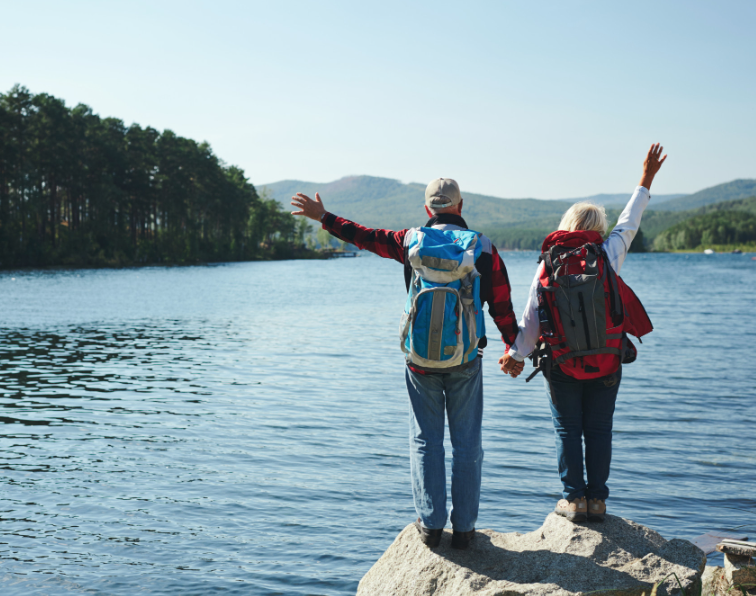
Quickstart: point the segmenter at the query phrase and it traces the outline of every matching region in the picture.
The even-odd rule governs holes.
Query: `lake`
[[[195,267],[0,272],[0,403],[3,408],[0,441],[0,588],[3,594],[326,595],[353,595],[360,579],[414,516],[409,482],[407,401],[397,328],[405,297],[402,266],[368,255],[342,260],[238,263]],[[691,538],[710,530],[740,529],[751,537],[756,533],[756,308],[756,261],[749,255],[630,254],[621,273],[644,303],[656,328],[639,347],[639,361],[625,368],[617,404],[609,511],[655,528],[666,537]],[[526,532],[538,528],[560,495],[548,402],[540,378],[528,384],[500,374],[496,362],[502,351],[491,319],[486,320],[490,345],[485,355],[484,470],[479,528]],[[519,317],[536,265],[537,253],[503,253],[512,280],[514,305]]]

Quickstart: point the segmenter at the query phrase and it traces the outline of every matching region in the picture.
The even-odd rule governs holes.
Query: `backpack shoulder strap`
[[[595,243],[588,243],[577,249],[581,251],[584,249],[586,253],[584,259],[586,264],[584,270],[585,274],[598,276],[599,274],[598,260],[603,252]]]
[[[403,241],[403,245],[405,248],[409,247],[417,232],[421,228],[409,228],[405,234]]]
[[[544,264],[545,272],[550,276],[553,270],[553,267],[551,261],[551,256],[549,252],[545,252],[540,254],[538,261],[539,265],[542,261]]]
[[[621,296],[617,280],[616,274],[604,249],[601,246],[601,252],[603,260],[604,274],[608,276],[611,288],[611,297],[612,313],[617,316],[623,315],[623,309]]]
[[[538,262],[543,262],[545,267],[545,271],[550,279],[554,278],[555,261],[558,261],[559,256],[564,250],[564,248],[556,245],[550,247],[547,251],[542,253],[539,257]],[[556,269],[560,265],[556,262]]]
[[[478,241],[481,245],[482,253],[492,253],[492,249],[493,243],[488,237],[481,233],[478,233]]]

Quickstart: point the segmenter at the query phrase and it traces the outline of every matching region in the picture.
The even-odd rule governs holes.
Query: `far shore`
[[[55,264],[45,265],[0,267],[0,274],[15,272],[48,271],[90,270],[110,269],[115,270],[154,267],[174,268],[179,267],[206,267],[237,263],[266,262],[300,260],[326,260],[330,258],[329,252],[355,252],[362,257],[370,254],[360,250],[328,251],[306,249],[301,254],[288,255],[282,258],[270,258],[235,260],[180,262],[165,261],[161,262],[86,263]],[[742,247],[722,247],[712,248],[715,254],[739,254],[743,256],[756,255],[756,247],[752,246]],[[703,254],[708,247],[694,249],[663,251],[646,251],[642,253],[635,252],[631,254]],[[498,248],[499,252],[506,253],[517,253],[522,252],[539,253],[537,249]],[[733,250],[741,250],[741,253],[734,253]]]
[[[173,261],[120,262],[102,263],[88,263],[84,262],[76,263],[4,267],[0,265],[0,274],[10,272],[84,270],[91,270],[110,269],[115,270],[154,267],[172,268],[177,267],[198,267],[213,266],[236,263],[263,262],[268,262],[298,260],[324,260],[328,258],[327,254],[318,250],[307,249],[301,253],[288,255],[280,258],[270,257],[255,259],[209,261],[202,260],[177,262]]]
[[[750,254],[756,254],[756,247],[752,246],[745,246],[741,247],[737,246],[729,247],[710,247],[701,247],[694,249],[684,249],[669,251],[657,251],[659,252],[663,252],[687,254],[702,254],[706,250],[712,249],[717,254],[741,254],[745,255]],[[736,251],[741,251],[738,253],[734,252]]]

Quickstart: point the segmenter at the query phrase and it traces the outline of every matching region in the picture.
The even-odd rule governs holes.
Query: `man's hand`
[[[524,361],[520,362],[516,361],[513,357],[508,354],[504,354],[498,361],[501,369],[505,374],[509,374],[512,378],[516,378],[521,373],[524,368]]]
[[[643,165],[643,174],[639,186],[642,186],[649,190],[656,174],[657,174],[667,157],[666,153],[660,160],[660,156],[663,150],[659,143],[651,145]]]
[[[291,205],[297,207],[300,211],[292,211],[291,215],[304,215],[304,216],[314,220],[320,222],[323,215],[326,212],[318,192],[315,195],[315,200],[310,199],[310,198],[302,193],[298,193],[292,197]]]

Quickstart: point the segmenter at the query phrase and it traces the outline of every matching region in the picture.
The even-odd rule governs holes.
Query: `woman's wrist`
[[[644,173],[639,183],[639,186],[641,186],[645,188],[650,191],[650,188],[654,178],[654,176],[646,173]]]

